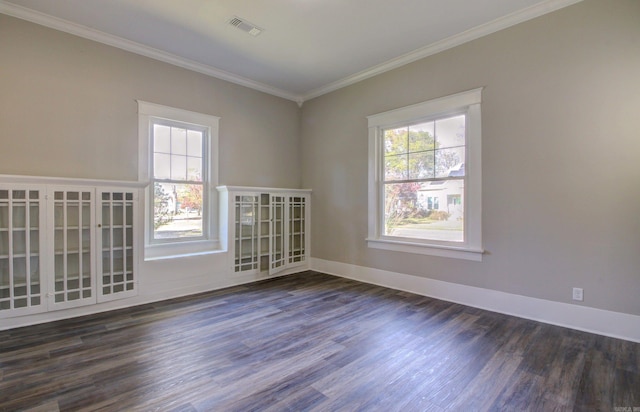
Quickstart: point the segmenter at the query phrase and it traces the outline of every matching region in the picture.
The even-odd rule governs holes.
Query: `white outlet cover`
[[[573,300],[578,301],[583,301],[583,289],[581,288],[573,288]]]

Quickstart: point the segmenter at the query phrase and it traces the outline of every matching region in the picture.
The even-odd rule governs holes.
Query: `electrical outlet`
[[[583,301],[583,289],[581,288],[574,287],[573,290],[573,300],[578,301]]]

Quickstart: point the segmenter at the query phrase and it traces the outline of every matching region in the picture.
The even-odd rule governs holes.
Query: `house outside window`
[[[369,125],[369,233],[367,240],[370,247],[477,260],[481,260],[480,210],[481,206],[481,150],[480,112],[481,88],[368,117]]]
[[[218,151],[218,117],[188,111],[150,103],[139,101],[139,179],[150,182],[145,198],[145,259],[152,259],[213,252],[219,249],[216,194]]]

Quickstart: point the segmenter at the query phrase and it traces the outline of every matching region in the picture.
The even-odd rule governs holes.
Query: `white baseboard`
[[[493,290],[452,283],[394,272],[314,258],[310,261],[312,270],[389,288],[408,292],[500,313],[597,334],[636,342],[640,342],[640,316],[530,297]]]

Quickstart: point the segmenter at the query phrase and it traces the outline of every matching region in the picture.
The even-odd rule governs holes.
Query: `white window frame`
[[[220,252],[220,245],[218,233],[217,193],[215,189],[218,184],[218,149],[219,117],[189,111],[138,100],[138,118],[139,122],[138,143],[138,177],[139,181],[148,183],[152,181],[152,172],[153,146],[151,140],[154,120],[161,120],[179,124],[191,125],[204,130],[205,146],[207,151],[205,154],[203,176],[205,195],[203,201],[203,237],[194,239],[186,238],[153,242],[153,184],[149,184],[145,193],[145,219],[144,260],[151,260]]]
[[[369,247],[381,249],[477,261],[481,261],[483,253],[481,227],[482,206],[481,144],[481,97],[482,87],[386,112],[368,116],[369,141],[368,150],[369,163],[368,210],[368,236],[366,240]],[[466,114],[466,150],[464,188],[464,240],[460,242],[450,242],[422,239],[407,238],[384,235],[384,152],[383,148],[384,130],[419,123],[462,113]]]

